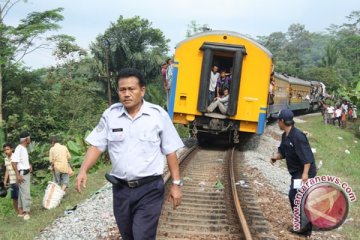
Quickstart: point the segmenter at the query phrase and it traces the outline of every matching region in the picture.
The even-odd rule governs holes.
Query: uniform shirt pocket
[[[116,142],[123,141],[125,137],[125,135],[123,131],[110,131],[108,134],[108,140],[111,142]]]
[[[144,155],[145,158],[149,160],[155,156],[158,150],[159,148],[160,150],[160,138],[158,133],[156,129],[154,129],[150,131],[146,131],[139,133],[140,146],[141,150],[141,151]]]

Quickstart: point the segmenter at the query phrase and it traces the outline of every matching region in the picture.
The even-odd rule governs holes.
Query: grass
[[[8,196],[4,199],[0,199],[0,209],[2,210],[0,213],[0,239],[24,239],[22,240],[32,239],[57,218],[63,215],[65,210],[73,207],[77,204],[91,196],[95,192],[106,183],[104,176],[105,172],[109,171],[111,165],[100,165],[98,170],[96,172],[88,174],[88,180],[87,187],[81,195],[74,191],[74,187],[75,175],[71,179],[71,183],[67,193],[59,206],[54,209],[47,210],[42,207],[42,199],[46,189],[43,190],[41,195],[32,196],[31,219],[26,221],[16,216],[12,206],[12,201]],[[36,188],[36,185],[31,187]]]
[[[357,198],[360,198],[360,140],[358,137],[359,123],[356,124],[348,123],[348,129],[340,129],[332,125],[323,125],[321,116],[306,116],[302,118],[307,122],[301,123],[297,123],[296,126],[302,130],[310,133],[309,140],[312,148],[316,149],[315,157],[317,164],[321,159],[325,165],[319,170],[318,175],[333,175],[341,178],[341,182],[347,182],[357,195]],[[340,232],[349,239],[359,239],[360,231],[360,205],[358,200],[354,202],[350,203],[350,209],[347,222],[341,226]],[[346,149],[350,152],[349,154],[345,153]]]

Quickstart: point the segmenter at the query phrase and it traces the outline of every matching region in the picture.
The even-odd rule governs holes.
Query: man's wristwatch
[[[183,181],[181,180],[173,180],[172,183],[174,185],[183,186]]]

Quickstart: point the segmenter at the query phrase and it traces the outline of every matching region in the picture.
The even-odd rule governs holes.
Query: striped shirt
[[[15,171],[12,166],[11,161],[12,160],[7,157],[5,159],[5,163],[6,171],[8,172],[9,178],[9,183],[12,184],[16,183],[16,175]]]

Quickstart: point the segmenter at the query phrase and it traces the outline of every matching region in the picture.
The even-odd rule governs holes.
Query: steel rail
[[[199,147],[196,145],[188,149],[178,157],[179,165],[181,164],[184,159],[185,159]],[[166,170],[168,171],[164,174],[163,178],[165,183],[168,181],[171,176],[171,174],[169,170]]]
[[[237,192],[235,179],[234,168],[234,156],[235,146],[231,151],[231,156],[229,159],[229,167],[230,181],[233,198],[238,217],[246,240],[252,240],[252,236],[248,225],[240,204],[240,200]]]

